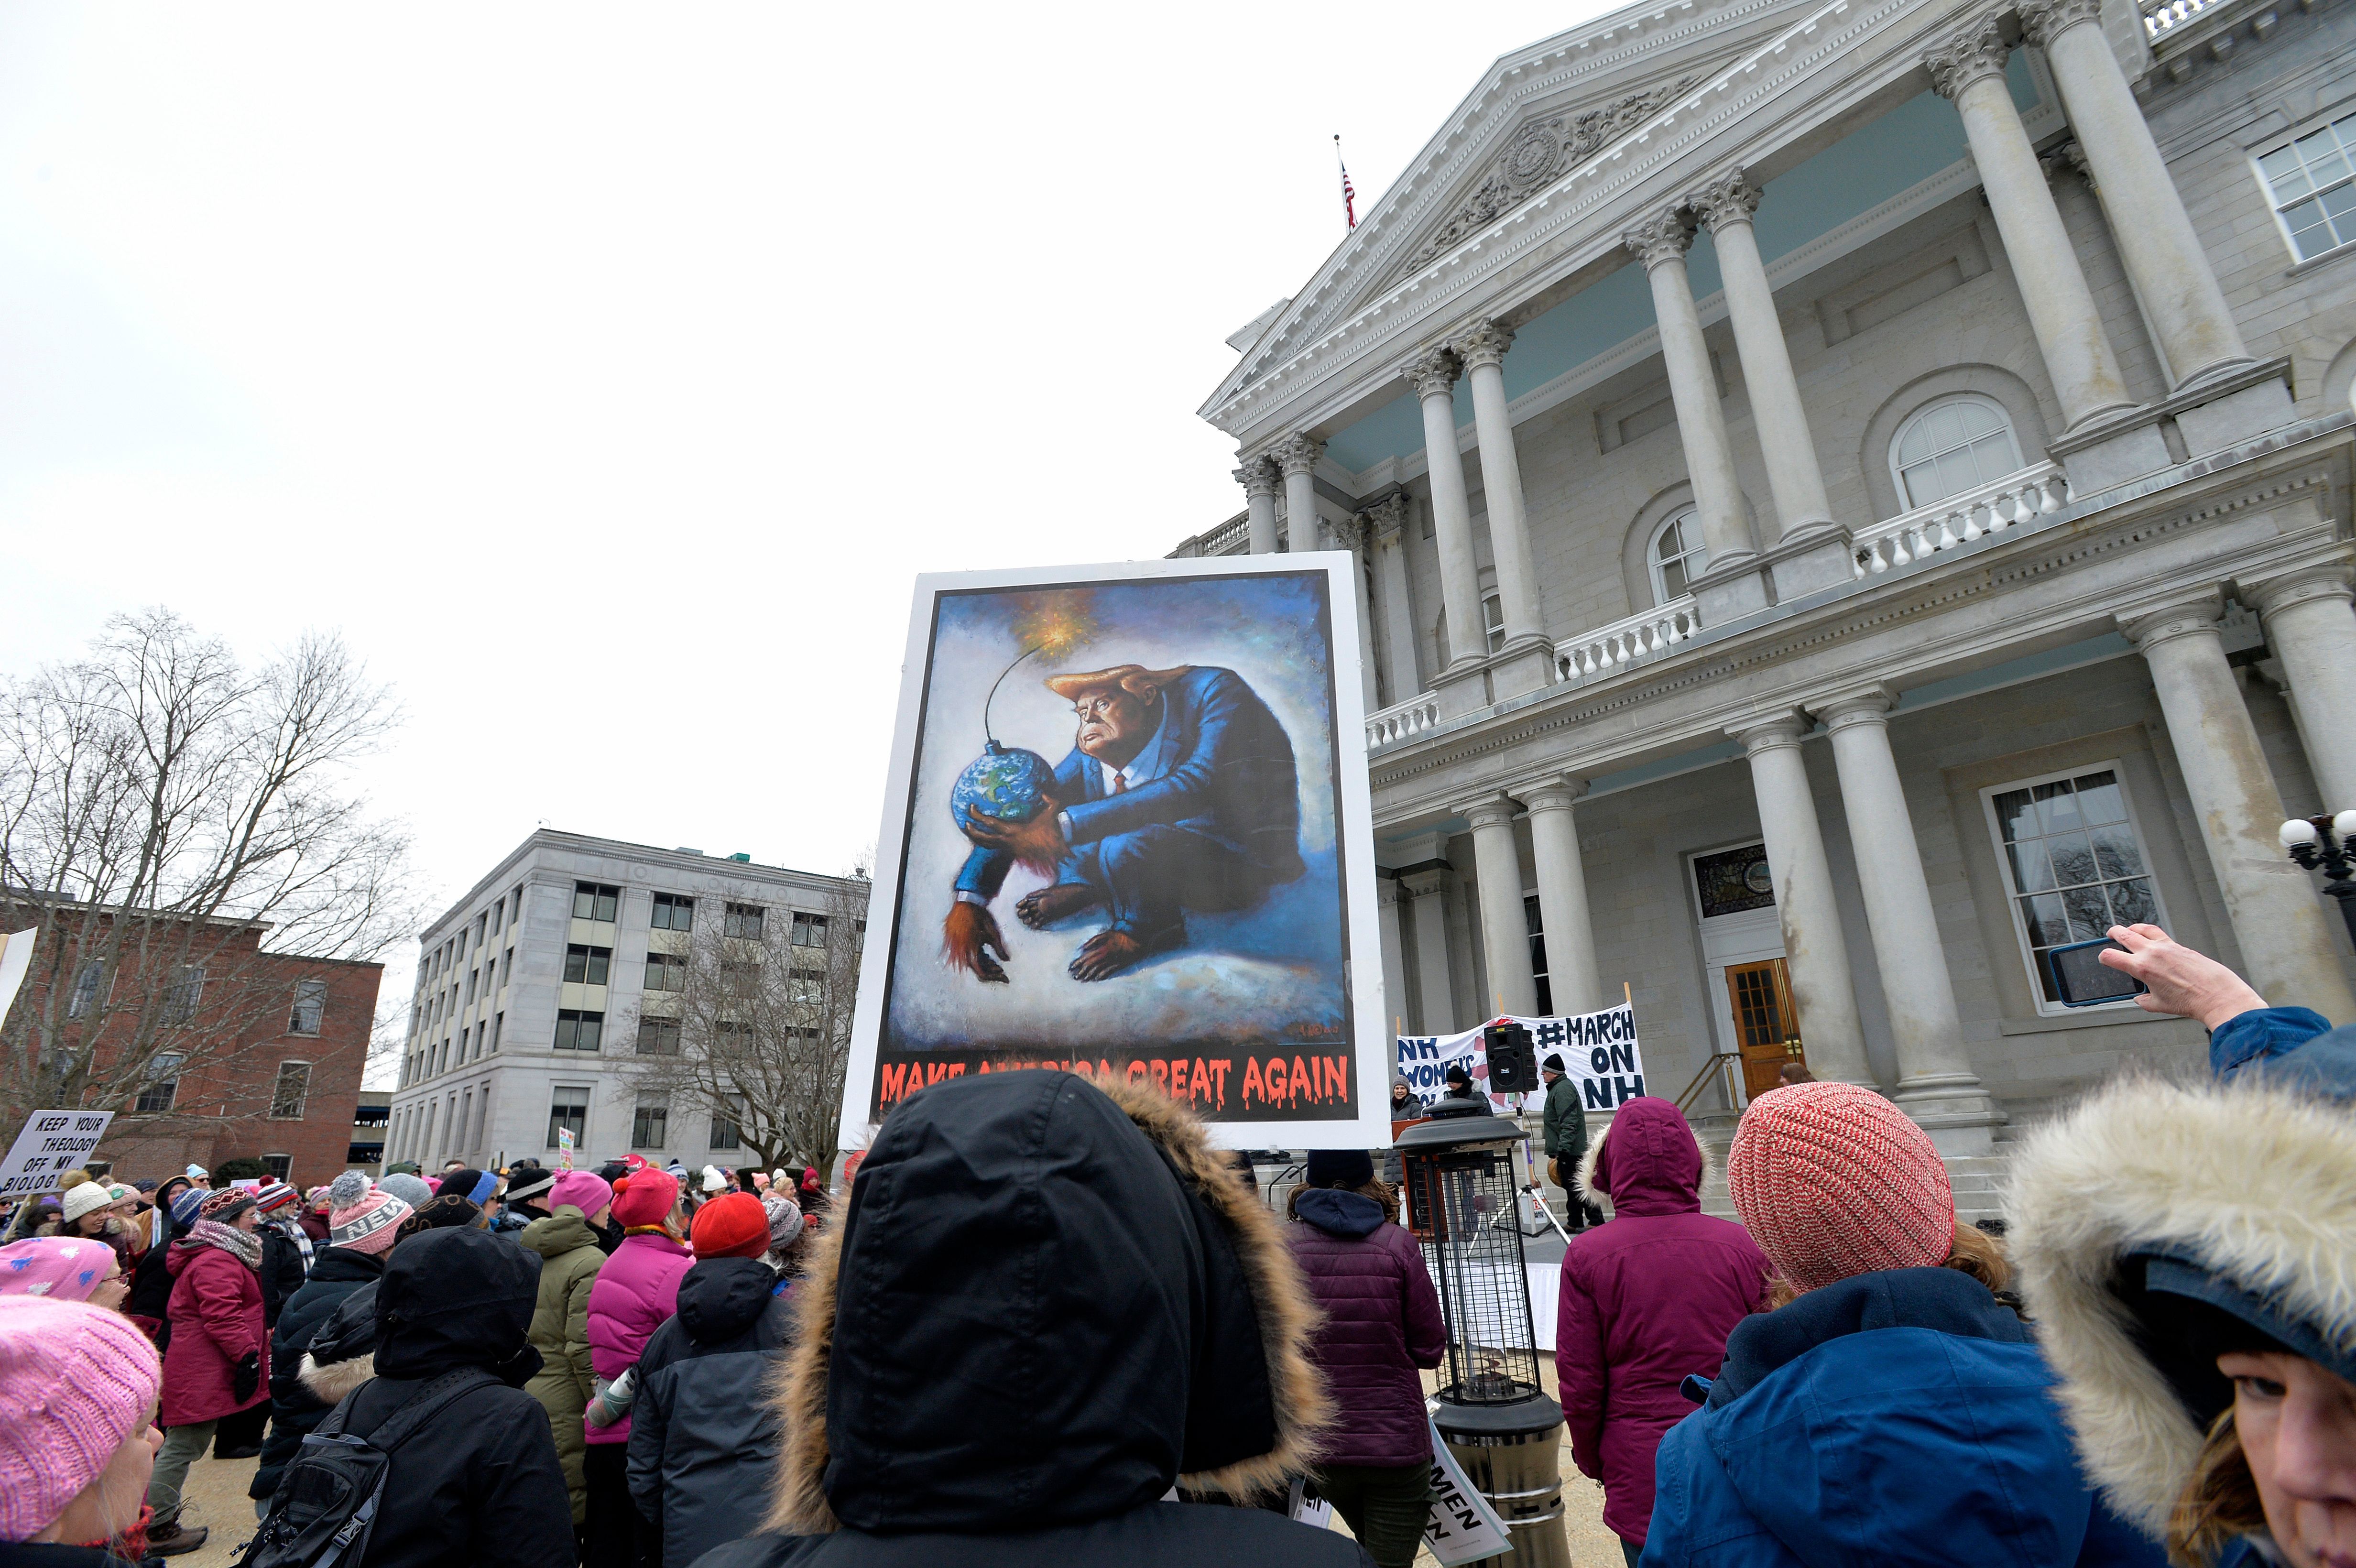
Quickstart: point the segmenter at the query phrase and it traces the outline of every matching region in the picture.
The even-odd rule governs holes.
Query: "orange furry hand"
[[[1010,978],[1000,961],[1010,957],[1004,937],[994,917],[986,906],[960,900],[953,903],[944,923],[944,952],[951,963],[988,983],[1010,983]]]
[[[1029,818],[1019,822],[971,811],[967,819],[967,836],[982,848],[1013,854],[1024,866],[1042,877],[1054,877],[1068,846],[1059,821],[1060,805],[1052,795],[1043,795],[1039,806]]]

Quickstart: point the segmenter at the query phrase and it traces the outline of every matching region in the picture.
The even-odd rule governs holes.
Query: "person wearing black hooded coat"
[[[769,1522],[773,1531],[705,1553],[701,1568],[1371,1568],[1356,1543],[1262,1509],[1163,1501],[1174,1486],[1244,1498],[1280,1490],[1310,1467],[1328,1403],[1304,1347],[1316,1314],[1273,1214],[1250,1197],[1190,1110],[1146,1086],[1029,1069],[946,1080],[896,1106],[862,1161],[841,1224],[826,1229],[797,1296],[797,1338],[779,1405],[786,1438]]]
[[[541,1363],[526,1337],[536,1297],[540,1256],[477,1229],[443,1227],[405,1237],[390,1258],[375,1289],[377,1326],[372,1378],[344,1401],[345,1431],[366,1437],[430,1381],[464,1368],[488,1373],[393,1449],[368,1550],[357,1568],[438,1568],[442,1564],[497,1563],[504,1568],[573,1568],[577,1562],[568,1494],[545,1411],[522,1387]]]

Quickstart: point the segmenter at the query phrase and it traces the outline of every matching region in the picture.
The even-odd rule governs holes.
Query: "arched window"
[[[1890,464],[1902,507],[1911,511],[2015,473],[2023,466],[2009,417],[1999,404],[1986,397],[1967,394],[1936,400],[1913,414],[1900,429],[1890,446]]]
[[[1697,510],[1688,508],[1669,518],[1655,530],[1647,550],[1647,564],[1657,604],[1665,604],[1688,593],[1690,581],[1703,571],[1708,559]]]

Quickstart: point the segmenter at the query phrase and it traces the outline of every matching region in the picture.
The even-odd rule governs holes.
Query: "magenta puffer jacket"
[[[1417,1370],[1437,1367],[1446,1350],[1445,1330],[1437,1296],[1417,1243],[1408,1232],[1386,1220],[1380,1204],[1355,1191],[1319,1189],[1301,1191],[1287,1238],[1326,1320],[1309,1343],[1310,1357],[1325,1375],[1335,1407],[1335,1424],[1320,1440],[1320,1458],[1332,1464],[1394,1467],[1428,1465],[1431,1452],[1424,1392]]]
[[[1571,1240],[1561,1269],[1555,1351],[1561,1401],[1577,1467],[1605,1488],[1604,1523],[1627,1542],[1642,1544],[1654,1509],[1655,1456],[1664,1434],[1697,1408],[1678,1389],[1687,1375],[1716,1376],[1732,1328],[1762,1306],[1772,1265],[1741,1226],[1699,1213],[1702,1154],[1683,1115],[1665,1099],[1640,1096],[1620,1105],[1592,1162],[1592,1185],[1612,1196],[1615,1216]]]
[[[690,1248],[662,1233],[628,1234],[597,1272],[587,1304],[587,1330],[594,1376],[609,1382],[636,1363],[655,1330],[676,1313],[680,1281],[695,1261]],[[584,1435],[589,1444],[625,1444],[632,1424],[626,1417],[605,1427],[587,1426]]]

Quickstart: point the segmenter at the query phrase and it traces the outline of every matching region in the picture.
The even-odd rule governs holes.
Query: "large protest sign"
[[[1039,1066],[1155,1085],[1188,1102],[1226,1147],[1338,1147],[1387,1143],[1391,1042],[1385,1026],[1355,569],[1347,553],[1325,552],[923,576],[916,584],[843,1104],[841,1143],[856,1147],[894,1104],[947,1078]]]
[[[87,1164],[114,1115],[107,1111],[37,1111],[29,1116],[0,1167],[0,1200],[11,1200],[59,1190],[65,1174]]]
[[[5,1019],[29,968],[37,934],[37,927],[20,932],[0,934],[0,1019]]]
[[[1646,1092],[1632,1005],[1623,1004],[1583,1016],[1514,1019],[1530,1030],[1538,1058],[1560,1054],[1568,1076],[1578,1085],[1584,1109],[1606,1111]],[[1398,1037],[1398,1070],[1408,1078],[1412,1091],[1428,1107],[1445,1093],[1444,1073],[1452,1063],[1464,1065],[1477,1086],[1485,1085],[1487,1066],[1482,1027],[1451,1036]],[[1493,1104],[1511,1110],[1514,1096],[1492,1094]],[[1526,1096],[1524,1109],[1543,1102],[1541,1093]]]

